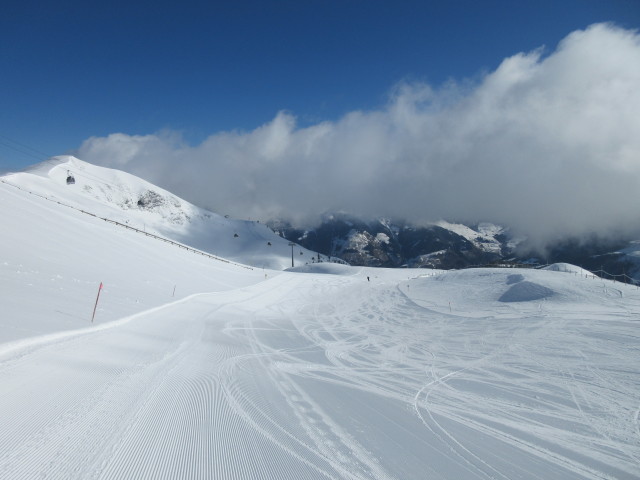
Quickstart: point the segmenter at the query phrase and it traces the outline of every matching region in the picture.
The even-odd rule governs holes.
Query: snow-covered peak
[[[504,232],[504,228],[490,223],[484,222],[479,224],[476,230],[462,224],[447,222],[442,220],[435,223],[435,225],[458,234],[469,241],[477,247],[487,252],[500,253],[501,249],[501,244],[495,237]]]
[[[6,177],[9,182],[76,207],[91,209],[92,213],[108,216],[114,220],[143,226],[159,233],[167,233],[167,230],[178,231],[188,223],[189,219],[200,214],[199,209],[169,192],[138,177],[119,170],[96,166],[72,156],[58,156],[31,167],[24,172],[13,174]],[[67,182],[72,178],[72,183]]]
[[[164,189],[131,174],[115,169],[96,166],[72,156],[58,156],[33,166],[23,172],[15,173],[1,177],[4,182],[62,205],[95,215],[141,231],[165,237],[216,255],[253,266],[280,269],[291,267],[291,248],[288,243],[265,226],[257,222],[227,218],[196,206]],[[293,264],[303,264],[311,260],[314,252],[300,248]]]

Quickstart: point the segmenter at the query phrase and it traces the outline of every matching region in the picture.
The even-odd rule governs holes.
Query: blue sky
[[[349,112],[382,108],[398,81],[419,81],[438,87],[451,78],[460,83],[496,69],[504,58],[543,46],[551,50],[570,32],[596,22],[611,21],[627,30],[640,27],[640,3],[636,0],[437,1],[240,1],[228,2],[84,2],[69,1],[4,3],[0,24],[0,171],[18,169],[53,155],[77,149],[88,137],[113,134],[146,135],[165,130],[181,132],[184,140],[194,146],[216,132],[252,130],[272,120],[281,109],[292,113],[301,127],[339,119]]]

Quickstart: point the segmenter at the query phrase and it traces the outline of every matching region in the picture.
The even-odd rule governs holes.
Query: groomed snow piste
[[[636,287],[602,280],[566,264],[554,270],[488,269],[449,271],[367,269],[321,264],[285,271],[256,268],[256,256],[263,244],[250,247],[247,263],[238,255],[229,263],[202,256],[29,193],[24,179],[5,177],[13,186],[0,182],[0,218],[4,229],[0,239],[0,478],[117,479],[225,478],[314,479],[631,479],[640,477],[640,292]],[[91,319],[100,282],[103,286],[93,325]]]

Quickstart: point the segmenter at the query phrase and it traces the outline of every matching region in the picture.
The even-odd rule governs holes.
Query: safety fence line
[[[178,247],[187,251],[213,259],[222,262],[251,270],[253,270],[253,267],[237,263],[208,253],[155,234],[144,231],[126,224],[109,219],[81,209],[46,196],[23,188],[17,185],[11,183],[1,178],[0,182],[13,187],[27,193],[75,210],[82,213],[105,221],[113,224],[145,235],[145,236],[153,238]]]
[[[630,276],[625,273],[621,274],[613,274],[601,269],[600,270],[590,271],[583,269],[586,272],[584,276],[586,277],[606,279],[619,282],[638,286],[640,285],[640,281]],[[555,264],[519,263],[521,264],[511,263],[494,263],[496,264],[472,265],[464,268],[466,269],[475,268],[516,268],[535,269],[539,270]],[[552,270],[567,273],[573,273],[577,275],[584,275],[575,271],[565,270]]]

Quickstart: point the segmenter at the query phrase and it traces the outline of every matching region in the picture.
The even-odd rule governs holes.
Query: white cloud
[[[297,219],[312,218],[326,211],[343,210],[374,216],[385,215],[419,221],[439,220],[490,221],[506,224],[542,243],[557,237],[633,229],[639,226],[640,172],[640,35],[605,23],[571,33],[546,57],[541,49],[506,58],[498,68],[473,84],[452,82],[438,89],[424,84],[398,84],[393,90],[387,107],[378,111],[353,111],[337,121],[298,128],[293,114],[281,112],[270,122],[250,132],[225,132],[214,134],[197,146],[187,146],[175,132],[143,136],[119,134],[85,140],[77,155],[90,162],[127,170],[169,189],[191,201],[223,213],[254,218],[287,217]]]

